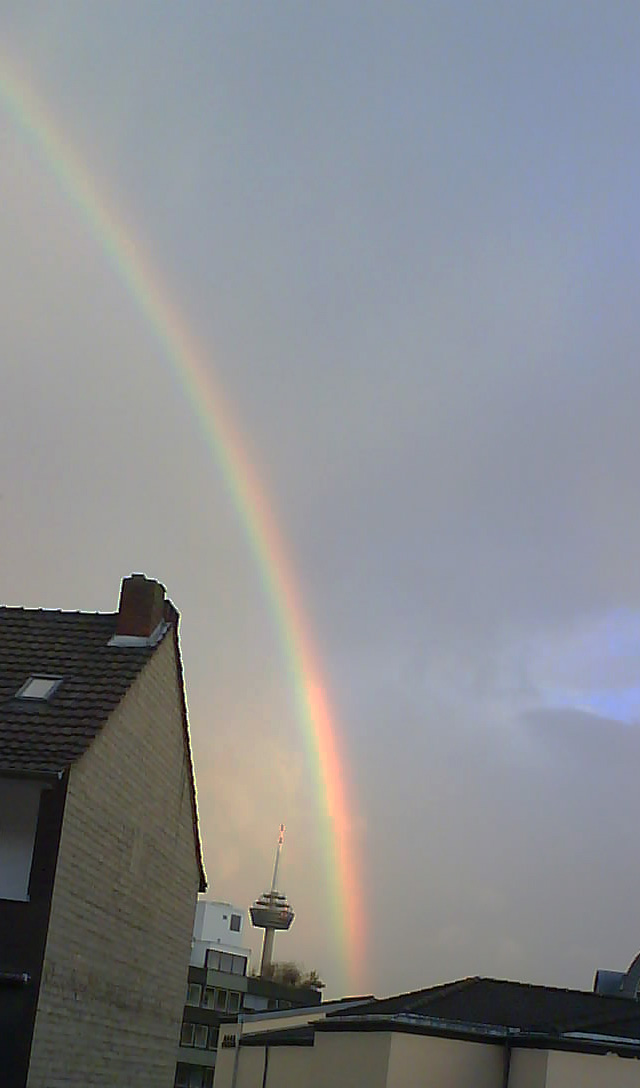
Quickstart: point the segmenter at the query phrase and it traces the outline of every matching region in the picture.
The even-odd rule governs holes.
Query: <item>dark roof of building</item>
[[[97,614],[0,607],[0,771],[38,774],[63,771],[83,754],[153,653],[154,646],[110,646],[109,641],[115,632],[117,614]],[[50,697],[42,700],[17,698],[17,693],[31,676],[61,677],[62,681]]]
[[[314,1045],[315,1029],[314,1023],[307,1025],[297,1026],[271,1031],[258,1032],[241,1038],[239,1043],[243,1046],[285,1046],[289,1045],[298,1046],[310,1046]]]
[[[63,772],[85,752],[162,641],[171,631],[175,644],[186,752],[190,773],[192,815],[200,878],[200,892],[207,888],[200,839],[194,776],[178,632],[178,613],[168,599],[163,606],[167,629],[154,644],[109,644],[115,633],[118,613],[82,613],[0,606],[0,773],[38,776]],[[19,698],[17,693],[32,676],[60,677],[61,681],[49,698],[40,700]]]
[[[640,1004],[635,1000],[585,991],[556,988],[481,977],[471,977],[462,980],[359,1005],[353,1012],[358,1017],[408,1015],[415,1018],[434,1019],[476,1025],[494,1026],[547,1035],[559,1035],[573,1032],[608,1035],[640,1040]],[[328,1016],[340,1016],[339,1011]]]

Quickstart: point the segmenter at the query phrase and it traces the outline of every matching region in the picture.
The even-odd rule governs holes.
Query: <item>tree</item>
[[[324,988],[325,984],[320,978],[315,968],[307,972],[301,965],[294,962],[288,961],[279,963],[271,963],[260,976],[256,971],[255,976],[264,978],[289,987],[305,987],[320,990]]]
[[[300,981],[300,985],[309,987],[318,990],[325,989],[325,983],[320,978],[315,969],[311,969]]]

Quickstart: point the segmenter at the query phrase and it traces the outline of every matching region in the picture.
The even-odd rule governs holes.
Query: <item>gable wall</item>
[[[177,1041],[185,994],[191,937],[199,879],[173,634],[169,632],[88,751],[71,768],[27,1088],[98,1087],[170,1088],[174,1078]]]

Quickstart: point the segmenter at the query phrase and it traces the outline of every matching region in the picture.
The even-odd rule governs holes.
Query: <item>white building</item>
[[[197,903],[194,925],[190,965],[196,967],[205,967],[207,950],[216,950],[223,954],[245,958],[244,969],[233,971],[228,972],[246,975],[252,949],[242,944],[243,930],[245,915],[244,909],[226,902],[201,900]],[[232,966],[232,961],[224,959],[225,967],[218,968],[223,971]]]
[[[265,979],[250,977],[249,972],[251,950],[242,943],[246,917],[244,909],[227,902],[200,900],[196,909],[186,999],[178,1049],[175,1088],[211,1088],[222,1026],[237,1018],[240,1012],[253,1014],[258,1010],[287,1010],[320,1002],[320,993],[309,987],[291,987]]]

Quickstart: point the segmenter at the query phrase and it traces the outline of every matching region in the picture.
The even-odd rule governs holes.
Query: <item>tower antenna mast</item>
[[[278,843],[277,843],[271,889],[271,893],[276,892],[276,884],[278,868],[284,839],[285,825],[281,822],[279,830]]]

